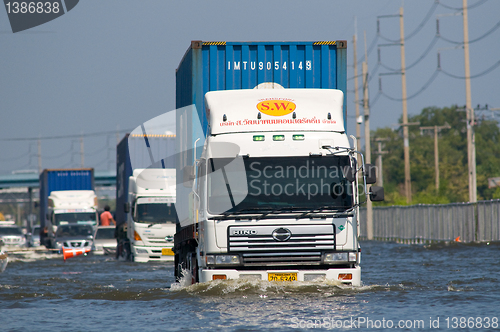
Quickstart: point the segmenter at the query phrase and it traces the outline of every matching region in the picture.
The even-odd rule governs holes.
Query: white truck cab
[[[364,190],[366,183],[374,183],[373,175],[358,183],[358,175],[366,168],[355,145],[350,146],[343,122],[343,91],[330,89],[256,89],[207,92],[205,97],[209,130],[201,157],[196,161],[190,198],[192,217],[182,221],[175,238],[176,276],[180,279],[187,270],[192,276],[193,281],[205,282],[210,280],[248,278],[272,281],[306,281],[325,279],[356,285],[361,285],[358,209],[361,202],[357,190]],[[371,200],[380,200],[384,193],[375,189]]]
[[[96,193],[92,190],[66,190],[64,191],[52,191],[48,199],[48,205],[47,228],[48,236],[51,242],[51,247],[54,248],[54,242],[55,234],[59,225],[76,223],[81,224],[89,224],[96,228],[99,218],[97,209],[98,207]]]
[[[135,169],[132,176],[129,179],[129,194],[128,205],[127,234],[130,244],[130,251],[131,259],[136,262],[161,261],[174,261],[174,255],[172,250],[177,218],[175,207],[176,194],[175,189],[176,184],[175,169],[156,169]]]

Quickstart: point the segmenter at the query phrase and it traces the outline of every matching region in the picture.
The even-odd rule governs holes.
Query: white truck
[[[59,191],[52,191],[48,199],[48,213],[46,221],[47,233],[51,248],[55,248],[55,234],[59,225],[78,223],[81,224],[89,224],[95,227],[98,225],[99,221],[97,196],[93,190],[63,190]]]
[[[129,178],[128,195],[128,201],[125,206],[127,216],[127,243],[122,245],[123,249],[118,251],[121,256],[136,262],[161,261],[174,261],[174,255],[172,250],[177,218],[175,209],[176,191],[176,169],[160,169],[152,168],[150,169],[133,169],[133,175]]]
[[[359,206],[370,196],[373,201],[383,200],[383,188],[373,186],[370,192],[366,192],[366,183],[375,183],[375,167],[364,164],[362,156],[357,150],[355,140],[350,146],[343,122],[343,92],[335,89],[253,89],[208,92],[205,97],[209,130],[201,156],[192,167],[185,167],[185,186],[193,185],[190,197],[190,217],[180,223],[175,238],[176,279],[189,276],[193,282],[206,282],[211,280],[247,278],[274,281],[306,281],[325,279],[361,286],[360,249],[358,240],[359,228]]]

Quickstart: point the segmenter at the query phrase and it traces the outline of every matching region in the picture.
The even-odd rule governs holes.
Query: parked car
[[[37,247],[41,245],[40,240],[40,226],[33,226],[32,230],[31,232],[27,234],[27,240],[28,246],[33,247]]]
[[[115,255],[116,253],[117,242],[115,236],[115,226],[98,226],[94,238],[94,254]]]
[[[14,221],[0,221],[0,240],[2,240],[6,250],[11,247],[17,248],[26,246],[26,238],[22,231],[21,227],[16,226]]]
[[[55,234],[54,243],[54,248],[62,250],[63,247],[67,249],[85,249],[92,250],[93,246],[94,234],[93,227],[89,224],[66,224],[62,225],[59,225]]]

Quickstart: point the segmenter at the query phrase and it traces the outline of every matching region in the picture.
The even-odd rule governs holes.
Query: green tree
[[[456,106],[442,108],[432,107],[424,108],[420,114],[409,117],[409,122],[420,122],[420,126],[442,126],[446,123],[450,125],[450,129],[442,129],[439,133],[438,143],[439,159],[440,188],[436,192],[435,183],[434,146],[434,131],[421,131],[419,126],[409,126],[410,154],[410,168],[411,172],[413,204],[430,204],[468,201],[468,176],[466,126],[466,113]],[[498,122],[483,119],[479,119],[474,127],[476,135],[476,151],[478,199],[482,200],[500,197],[500,188],[488,188],[488,178],[500,176],[500,133]],[[404,193],[404,162],[402,126],[399,130],[394,131],[389,128],[380,128],[372,133],[372,137],[388,138],[384,150],[390,152],[383,157],[384,188],[386,192],[386,200],[380,205],[406,205],[406,199]],[[372,156],[376,153],[376,147],[373,143]]]

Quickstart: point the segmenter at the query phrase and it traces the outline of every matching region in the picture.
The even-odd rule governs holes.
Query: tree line
[[[421,125],[409,126],[410,163],[412,190],[412,204],[442,204],[458,202],[467,202],[469,197],[468,192],[467,133],[466,113],[463,107],[459,107],[455,106],[442,108],[430,107],[423,109],[420,114],[409,117],[408,122],[419,122]],[[477,196],[479,200],[500,199],[500,187],[488,188],[488,178],[495,177],[500,177],[500,134],[499,123],[490,117],[476,115],[476,120],[474,125],[476,149]],[[383,156],[383,175],[385,194],[385,201],[376,205],[407,205],[404,190],[404,172],[403,129],[402,125],[397,131],[387,127],[377,129],[371,133],[371,138],[385,138],[383,150],[389,152]],[[437,191],[435,185],[434,138],[434,130],[421,130],[420,127],[435,126],[443,126],[449,124],[449,129],[444,128],[439,131],[438,141],[440,185]],[[372,144],[372,161],[377,155],[377,144]]]

